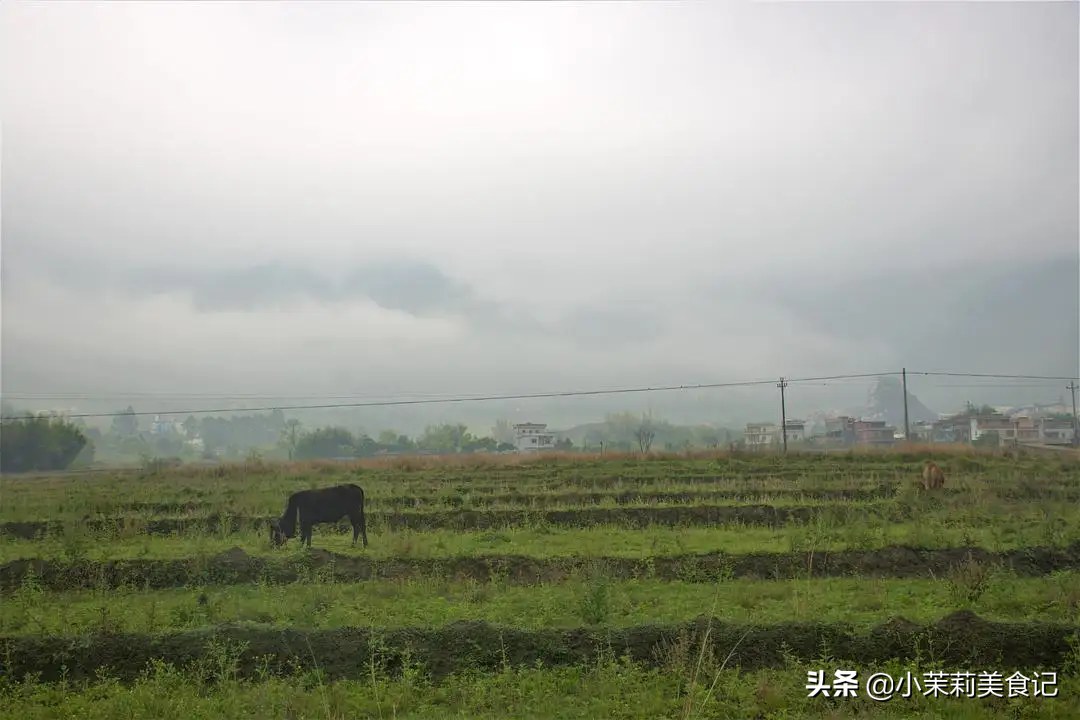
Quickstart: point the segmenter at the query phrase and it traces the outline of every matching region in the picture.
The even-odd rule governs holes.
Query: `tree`
[[[584,434],[582,440],[583,446],[587,448],[590,447],[595,448],[600,447],[607,438],[605,433],[602,429],[596,428],[589,428]]]
[[[365,433],[360,433],[354,443],[355,453],[356,457],[369,457],[374,455],[378,448],[378,443]]]
[[[287,448],[289,460],[293,460],[298,441],[302,433],[302,424],[297,418],[289,418],[285,423],[281,433],[280,444]]]
[[[468,439],[463,444],[461,449],[465,452],[473,452],[482,451],[491,452],[497,449],[498,443],[493,437],[480,437],[468,436]]]
[[[651,418],[643,415],[640,423],[634,432],[634,436],[642,453],[648,453],[655,438],[656,433],[652,423]]]
[[[114,416],[112,420],[111,427],[113,433],[121,437],[129,437],[136,434],[138,430],[138,420],[132,407],[129,405],[124,411]]]
[[[434,452],[459,452],[463,446],[472,440],[472,436],[468,431],[467,426],[461,423],[451,424],[446,423],[438,425],[426,427],[424,433],[417,443],[422,449]]]
[[[186,439],[191,440],[195,439],[198,436],[199,424],[197,420],[193,415],[190,415],[183,421],[182,426],[185,432]]]
[[[183,440],[177,433],[167,433],[155,437],[153,445],[154,453],[156,457],[168,457],[177,456],[181,454],[183,450]]]
[[[378,437],[374,444],[373,452],[385,451],[388,452],[406,452],[415,449],[416,445],[413,440],[406,435],[399,432],[393,429],[384,429],[379,432]]]
[[[988,416],[995,415],[997,414],[993,407],[987,404],[983,404],[982,406],[978,406],[966,400],[965,405],[965,411],[957,417],[965,417]]]
[[[231,440],[231,433],[228,420],[220,417],[207,416],[202,418],[199,423],[199,433],[204,442],[204,446],[207,451],[214,452],[227,447]]]
[[[505,419],[498,419],[491,430],[491,437],[498,443],[503,443],[512,444],[515,438],[513,428],[510,422]]]
[[[357,452],[357,439],[347,429],[340,427],[320,428],[305,434],[298,440],[294,455],[298,459],[315,459],[322,458],[355,457]]]
[[[713,428],[704,426],[697,429],[694,440],[699,445],[710,448],[717,448],[721,441],[719,432]]]
[[[92,461],[92,446],[79,428],[60,417],[30,416],[14,419],[5,419],[0,430],[0,472],[50,471],[67,469],[81,453],[84,462]]]

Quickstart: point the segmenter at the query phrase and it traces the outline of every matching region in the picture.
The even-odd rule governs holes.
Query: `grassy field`
[[[773,456],[479,456],[279,465],[263,463],[4,478],[0,490],[0,704],[10,716],[111,718],[598,717],[1075,717],[1080,709],[1080,462],[1074,454],[1006,456],[937,447],[933,456],[948,476],[944,491],[927,494],[916,487],[927,451]],[[290,491],[348,481],[362,484],[367,494],[369,548],[352,548],[348,525],[316,526],[312,549],[270,547],[266,521],[281,512]],[[808,697],[808,673],[821,670],[831,683],[834,670],[859,671],[858,697]],[[875,672],[922,682],[890,699],[870,698],[864,681]],[[1027,696],[984,688],[979,672],[1027,676]]]

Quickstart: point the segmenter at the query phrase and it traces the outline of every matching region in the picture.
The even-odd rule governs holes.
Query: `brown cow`
[[[927,460],[925,464],[922,477],[922,483],[924,490],[928,491],[943,488],[945,479],[944,474],[940,467],[935,462]]]

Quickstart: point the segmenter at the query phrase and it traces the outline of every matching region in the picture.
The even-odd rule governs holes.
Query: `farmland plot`
[[[0,652],[5,706],[26,717],[143,715],[157,717],[697,717],[842,716],[1073,717],[1080,709],[1080,641],[1080,466],[1073,459],[948,453],[935,457],[948,476],[944,491],[928,494],[914,488],[925,453],[772,457],[573,457],[275,465],[262,464],[33,478],[5,478],[0,509]],[[271,549],[266,522],[281,512],[290,491],[348,481],[362,484],[367,494],[369,549],[353,548],[347,523],[315,527],[313,548]],[[836,670],[857,671],[856,697],[810,695],[820,670],[828,687]],[[896,680],[895,697],[872,699],[864,682],[875,673]]]

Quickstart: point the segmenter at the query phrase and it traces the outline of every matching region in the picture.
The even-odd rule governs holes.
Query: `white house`
[[[788,419],[786,422],[786,434],[788,442],[802,442],[806,440],[806,426],[805,422],[800,420]],[[783,427],[780,432],[783,433]],[[783,436],[781,433],[781,441]]]
[[[745,443],[749,449],[762,449],[782,445],[784,436],[784,427],[777,423],[747,423],[745,431]],[[786,435],[788,443],[803,442],[806,438],[805,425],[804,421],[788,419],[786,423]]]
[[[513,426],[515,448],[520,452],[528,452],[554,448],[555,440],[554,434],[547,431],[547,425],[543,423],[520,423]]]
[[[181,423],[171,419],[162,420],[160,415],[155,415],[150,428],[150,434],[155,435],[167,434],[172,432],[185,433]]]
[[[1045,444],[1064,445],[1073,443],[1074,433],[1073,421],[1047,418],[1041,418],[1039,426],[1039,433],[1041,442]]]
[[[763,449],[777,444],[780,440],[780,425],[773,423],[747,423],[745,429],[745,444],[750,449]]]
[[[970,438],[974,441],[979,440],[985,436],[992,433],[996,434],[999,442],[1013,443],[1017,438],[1017,431],[1018,421],[998,415],[989,417],[978,416],[970,418]]]

